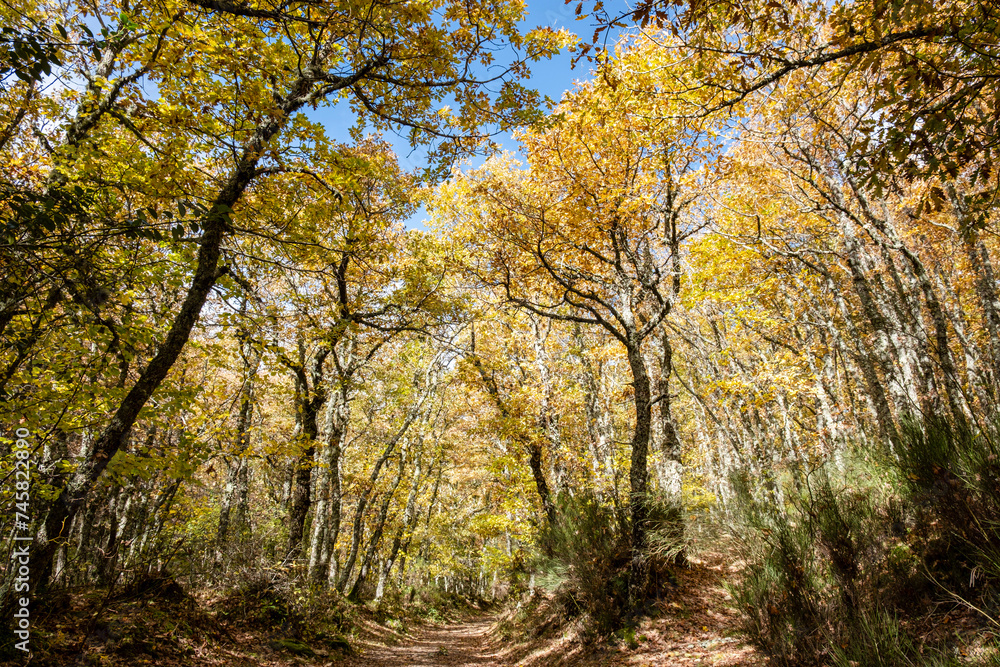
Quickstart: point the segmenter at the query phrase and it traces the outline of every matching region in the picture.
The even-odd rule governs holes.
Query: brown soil
[[[491,644],[490,633],[496,617],[489,615],[480,615],[446,626],[425,626],[416,630],[413,637],[396,646],[387,646],[374,643],[356,648],[358,655],[337,663],[346,667],[497,667],[509,665],[495,645]]]

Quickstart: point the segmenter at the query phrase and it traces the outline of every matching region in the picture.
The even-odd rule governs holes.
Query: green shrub
[[[947,652],[924,645],[900,619],[929,613],[936,601],[960,601],[996,619],[995,583],[1000,582],[1000,488],[994,439],[936,422],[923,425],[905,424],[899,444],[879,452],[859,450],[847,456],[842,469],[827,463],[785,490],[786,506],[778,507],[771,497],[757,498],[747,477],[734,479],[737,512],[733,533],[738,537],[746,567],[741,581],[731,589],[748,635],[780,665],[900,666],[956,664]]]
[[[996,583],[1000,582],[1000,454],[996,432],[973,432],[965,428],[955,428],[944,422],[936,421],[924,428],[912,423],[905,425],[904,446],[899,448],[896,465],[905,481],[906,492],[917,513],[915,535],[921,542],[924,564],[935,585],[965,600],[979,600],[995,619],[1000,608]]]
[[[629,534],[611,507],[592,494],[561,494],[557,500],[557,521],[545,527],[540,534],[540,544],[543,555],[536,564],[536,586],[554,591],[568,616],[589,615],[591,629],[604,636],[621,627],[624,614],[628,607]]]
[[[587,628],[603,637],[630,624],[633,610],[629,600],[630,548],[630,525],[627,518],[616,513],[614,509],[593,494],[579,493],[572,496],[563,493],[557,500],[557,521],[541,530],[540,539],[542,555],[535,564],[537,586],[554,591],[567,616],[587,616]],[[681,508],[654,499],[650,499],[648,513],[647,553],[649,577],[648,597],[652,600],[665,588],[676,581],[670,569],[671,564],[682,559],[685,548]]]

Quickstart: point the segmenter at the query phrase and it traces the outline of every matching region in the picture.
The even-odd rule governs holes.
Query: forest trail
[[[354,667],[442,667],[501,667],[511,664],[502,659],[500,650],[493,646],[490,637],[491,629],[497,618],[493,615],[483,614],[467,618],[459,622],[442,626],[425,626],[415,631],[415,636],[395,646],[368,646],[358,655],[336,664]]]
[[[504,643],[494,632],[498,616],[488,613],[473,615],[447,625],[412,628],[412,634],[395,645],[367,644],[356,654],[337,664],[352,667],[646,667],[662,665],[675,667],[750,667],[765,664],[761,656],[738,637],[736,612],[727,604],[729,597],[722,584],[725,565],[717,561],[695,564],[678,572],[679,586],[669,600],[660,603],[657,618],[644,622],[636,631],[636,641],[629,647],[579,641],[573,625],[541,627],[539,636]]]

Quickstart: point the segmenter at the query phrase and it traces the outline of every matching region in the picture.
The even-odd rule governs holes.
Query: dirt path
[[[445,626],[426,626],[415,630],[416,637],[406,640],[395,646],[368,645],[360,648],[360,654],[337,664],[354,667],[500,667],[509,664],[501,659],[498,652],[490,646],[489,631],[496,618],[491,615],[483,615]]]
[[[555,628],[531,639],[504,646],[490,633],[497,617],[486,613],[444,626],[424,626],[411,629],[412,636],[400,637],[396,645],[365,643],[356,646],[359,653],[335,665],[347,667],[535,667],[648,667],[666,665],[673,667],[757,667],[765,662],[735,634],[736,619],[727,602],[728,595],[722,586],[724,564],[716,562],[699,563],[678,573],[680,585],[671,598],[663,601],[658,619],[645,621],[636,632],[636,640],[630,647],[580,642],[571,625]]]
[[[677,572],[679,585],[670,597],[662,601],[657,618],[645,621],[636,631],[631,645],[581,642],[573,623],[551,625],[549,630],[506,645],[491,633],[498,617],[486,612],[441,626],[416,626],[406,635],[369,634],[370,639],[355,642],[355,654],[335,663],[336,667],[559,667],[650,667],[664,665],[675,667],[756,667],[765,663],[763,659],[742,641],[736,632],[737,620],[722,584],[727,567],[718,559],[709,559]]]

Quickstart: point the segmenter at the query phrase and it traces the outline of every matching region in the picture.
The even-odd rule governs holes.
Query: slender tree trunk
[[[978,298],[983,314],[984,327],[988,335],[993,379],[991,393],[996,394],[996,388],[1000,383],[1000,299],[996,287],[996,282],[989,254],[986,246],[980,238],[974,240],[970,239],[965,243],[970,262],[976,276],[976,289]]]
[[[243,379],[239,400],[239,411],[236,422],[232,456],[225,460],[227,465],[227,475],[217,534],[217,543],[220,556],[224,553],[230,540],[230,533],[234,528],[241,544],[245,537],[247,514],[248,510],[250,429],[254,406],[254,384],[261,356],[249,343],[249,334],[242,325],[238,335],[240,355],[243,361]],[[247,300],[245,296],[241,302],[240,311],[241,316],[246,317]]]
[[[174,478],[167,487],[160,492],[155,502],[145,516],[144,529],[136,551],[137,555],[141,557],[146,554],[149,546],[161,533],[167,511],[181,485],[181,478]]]
[[[648,562],[646,557],[648,504],[648,467],[647,460],[651,431],[652,414],[650,381],[641,347],[641,340],[631,331],[627,347],[627,354],[634,385],[635,419],[635,429],[632,440],[629,478],[630,483],[631,545],[630,581],[630,602],[635,611],[644,600],[648,583]]]
[[[370,499],[384,465],[392,455],[397,444],[406,434],[413,423],[421,413],[428,398],[437,388],[438,372],[435,362],[427,372],[427,385],[420,393],[420,397],[410,410],[402,425],[389,440],[382,454],[375,464],[369,477],[367,487],[363,489],[359,495],[353,522],[350,551],[338,579],[337,590],[345,594],[356,563],[362,537],[365,514]]]
[[[320,479],[311,540],[308,576],[313,583],[319,585],[328,579],[336,541],[339,536],[342,510],[341,469],[342,447],[349,418],[348,396],[345,388],[330,394],[326,411],[327,434],[319,473]]]
[[[248,375],[244,381],[240,399],[240,411],[237,418],[233,457],[226,461],[227,475],[216,540],[220,553],[225,550],[230,538],[231,526],[240,536],[244,528],[243,523],[246,517],[246,501],[248,494],[248,469],[249,430],[253,408],[253,395],[252,380]],[[234,506],[237,510],[235,520],[230,521]]]
[[[672,398],[670,394],[670,378],[673,372],[673,349],[666,330],[661,330],[661,338],[660,375],[657,388],[659,402],[660,430],[660,448],[664,463],[664,491],[668,500],[679,506],[682,501],[682,482],[683,468],[681,443],[678,436],[672,410]]]
[[[923,262],[903,241],[899,236],[885,206],[884,218],[877,217],[868,209],[866,200],[862,199],[869,221],[884,238],[883,243],[887,242],[901,252],[917,280],[934,327],[934,345],[945,389],[945,394],[952,417],[960,424],[966,424],[967,413],[964,408],[964,397],[961,391],[957,370],[950,347],[950,337],[947,318],[932,280]]]
[[[328,462],[330,467],[329,491],[331,505],[329,515],[330,524],[326,533],[326,543],[324,557],[327,563],[326,571],[327,585],[332,589],[336,583],[338,565],[336,545],[341,530],[343,511],[342,468],[343,446],[343,434],[341,434],[337,447],[331,450]],[[346,428],[347,421],[346,414],[344,423]]]
[[[540,442],[528,434],[519,433],[514,437],[524,448],[529,457],[529,465],[544,512],[550,524],[554,522],[556,518],[555,508],[549,486],[545,477],[543,462],[543,450]],[[507,405],[500,394],[499,388],[493,376],[488,372],[475,351],[475,338],[473,333],[470,357],[494,403],[504,420],[510,422],[514,420]]]
[[[400,525],[393,539],[388,556],[381,569],[378,583],[376,589],[375,600],[379,601],[383,597],[386,583],[392,567],[396,560],[404,540],[408,542],[416,525],[418,514],[416,510],[416,502],[422,478],[423,437],[417,440],[417,448],[414,460],[414,470],[410,488]]]
[[[995,398],[1000,382],[1000,296],[997,291],[995,277],[989,252],[968,214],[965,198],[951,183],[947,190],[959,221],[964,249],[975,278],[975,288],[979,304],[983,317],[983,327],[987,334],[990,363],[989,367],[992,375],[989,391],[990,396]]]
[[[70,435],[64,430],[58,427],[47,445],[43,449],[43,461],[41,466],[45,473],[46,482],[53,485],[58,485],[61,477],[59,470],[61,465],[69,459],[68,439]],[[57,551],[57,561],[53,575],[53,581],[58,583],[62,579],[67,555],[66,552],[69,538],[60,544]]]
[[[875,409],[877,424],[880,434],[894,443],[898,441],[898,435],[893,417],[893,412],[861,334],[856,327],[852,316],[845,301],[833,282],[831,278],[827,278],[828,287],[835,298],[842,318],[847,328],[849,337],[854,343],[856,350],[855,359],[862,372],[868,395]]]
[[[899,402],[898,407],[908,413],[915,413],[919,410],[925,413],[937,410],[937,398],[932,386],[934,382],[933,369],[929,354],[929,345],[924,326],[919,297],[915,292],[911,281],[909,286],[905,284],[892,254],[884,244],[880,244],[884,264],[892,279],[895,295],[883,285],[880,276],[877,282],[881,288],[876,292],[880,297],[880,308],[887,313],[892,340],[900,366],[900,373],[905,399]]]
[[[439,451],[436,461],[431,464],[429,474],[433,474],[435,464],[438,470],[434,476],[434,484],[424,523],[425,530],[429,527],[438,506],[439,492],[444,473],[444,455],[443,451]],[[407,538],[402,548],[403,552],[400,565],[400,577],[405,576],[405,568],[412,538],[412,533]]]
[[[585,392],[584,401],[587,422],[588,444],[595,484],[599,496],[609,493],[616,508],[618,505],[617,489],[615,484],[613,463],[614,425],[609,412],[604,407],[601,397],[600,365],[595,371],[593,361],[584,353],[585,347],[581,326],[577,322],[574,327],[574,342],[579,351],[582,368],[581,384]]]
[[[898,235],[886,204],[882,201],[882,216],[876,215],[863,189],[848,174],[847,179],[854,191],[855,196],[863,214],[859,220],[868,227],[869,235],[888,250],[895,250],[901,253],[917,281],[923,296],[934,327],[934,342],[945,390],[945,395],[953,418],[960,424],[966,424],[966,414],[963,408],[963,398],[958,382],[957,372],[949,346],[949,336],[946,317],[925,265]]]
[[[406,447],[403,447],[399,455],[399,461],[396,475],[390,487],[386,492],[367,547],[358,576],[348,597],[353,600],[358,600],[375,560],[375,555],[381,541],[392,501],[404,475],[406,454]]]
[[[554,490],[553,495],[559,495],[564,471],[559,460],[558,451],[560,436],[558,418],[552,407],[554,389],[549,368],[550,362],[545,344],[552,327],[552,320],[546,320],[544,325],[532,316],[531,320],[534,337],[535,366],[539,377],[540,391],[540,405],[537,419],[538,429],[543,437],[549,453],[550,475]],[[539,456],[538,465],[542,464]]]
[[[987,373],[982,368],[978,351],[966,333],[966,322],[961,302],[951,286],[947,274],[943,271],[938,270],[935,279],[942,293],[955,305],[950,309],[946,302],[942,303],[953,329],[963,357],[967,382],[978,402],[982,413],[989,422],[993,423],[995,415],[995,406],[990,391],[990,382]],[[978,420],[978,414],[976,410],[971,410],[973,418]],[[979,427],[986,426],[980,422]]]
[[[874,340],[874,355],[883,376],[893,403],[897,408],[906,409],[910,398],[904,388],[904,383],[899,376],[899,362],[895,357],[888,325],[873,293],[874,289],[867,276],[867,263],[862,254],[862,249],[855,233],[853,223],[845,216],[841,216],[840,224],[844,242],[846,259],[852,278],[852,285],[861,305],[861,310],[871,329]],[[890,415],[895,411],[889,408]]]

